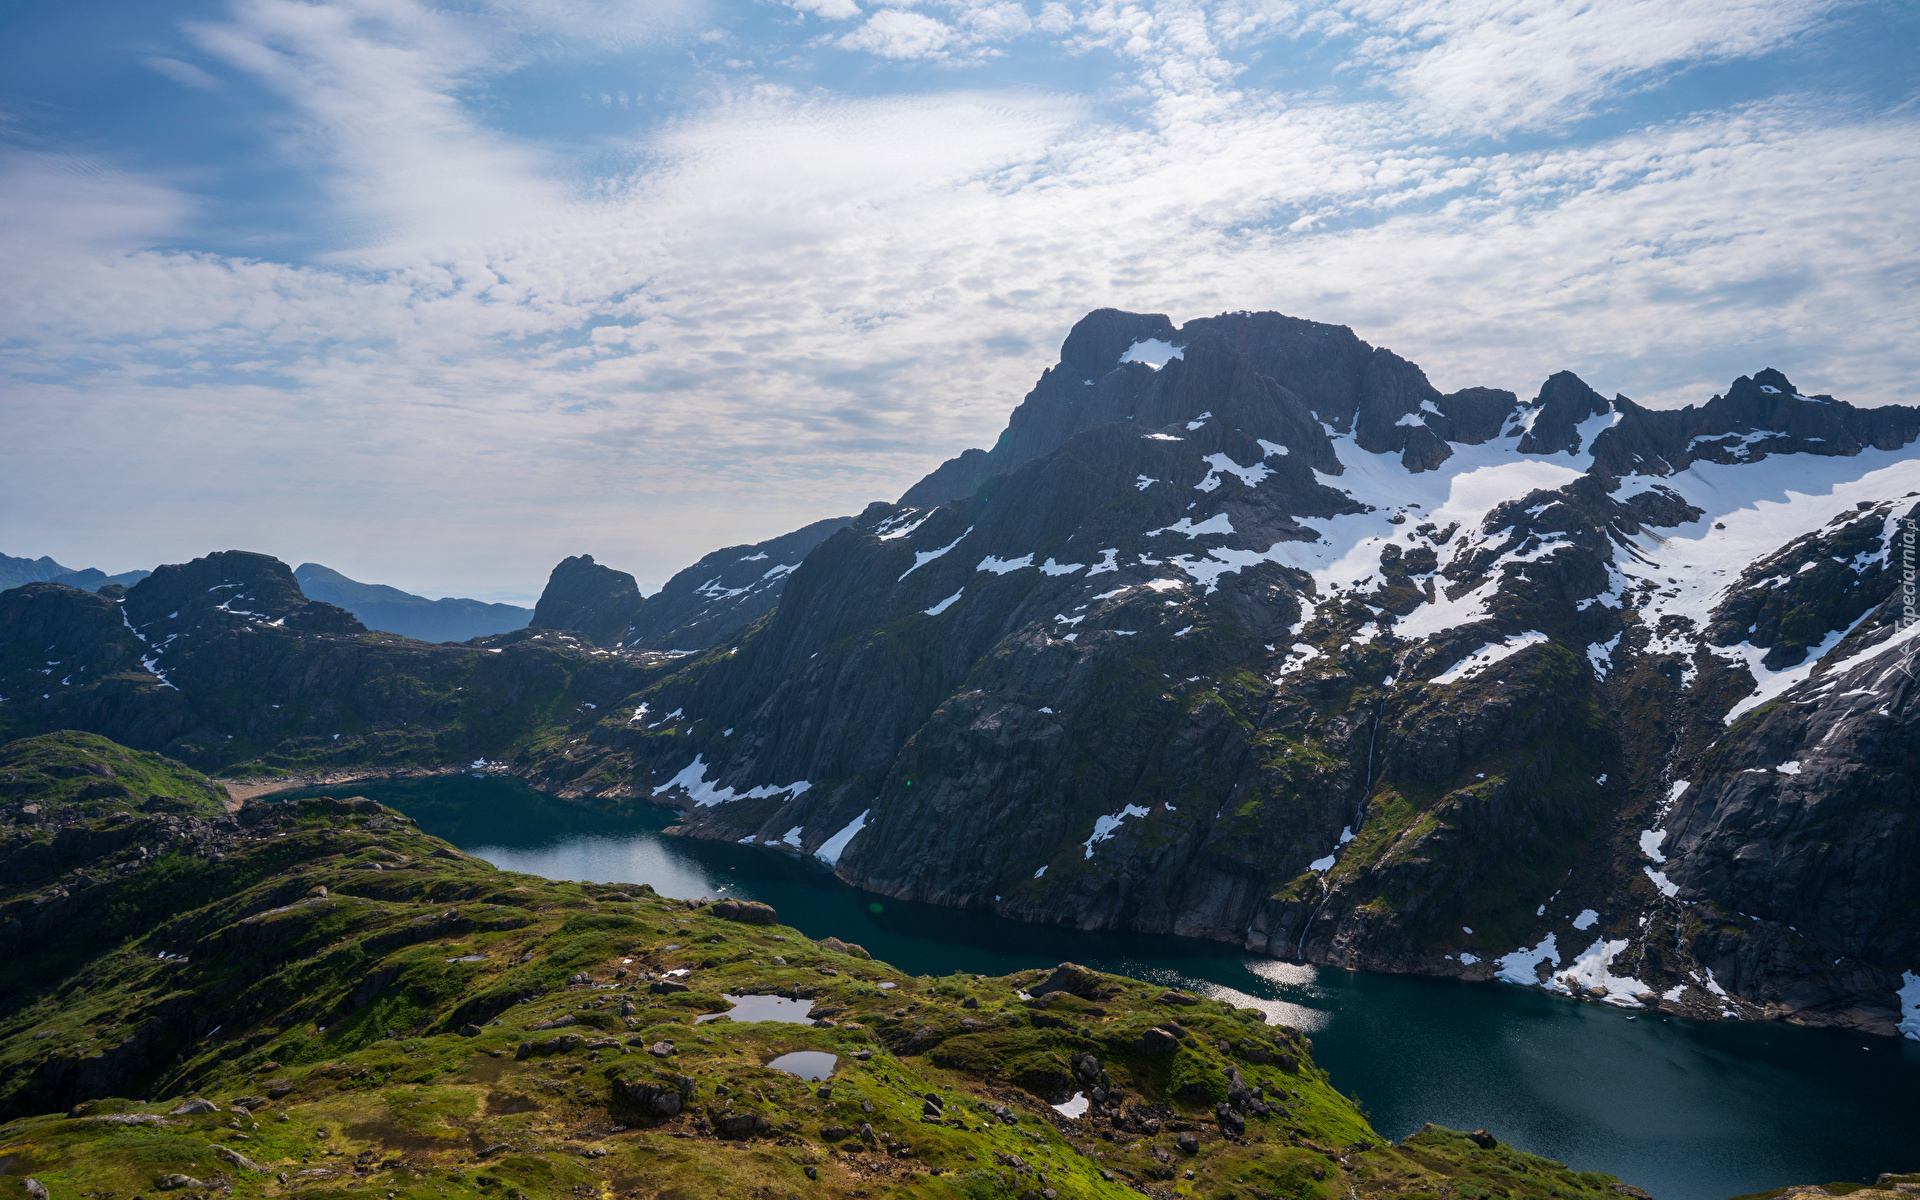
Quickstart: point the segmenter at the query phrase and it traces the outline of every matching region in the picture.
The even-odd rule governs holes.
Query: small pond
[[[740,1022],[756,1022],[765,1021],[811,1025],[815,1023],[807,1014],[813,1006],[813,1000],[794,1000],[775,995],[734,995],[722,994],[732,1006],[727,1012],[703,1014],[695,1018],[695,1024],[722,1019]]]
[[[783,1055],[766,1064],[769,1068],[798,1076],[803,1079],[816,1082],[826,1080],[831,1076],[837,1061],[836,1055],[820,1051],[797,1051]]]

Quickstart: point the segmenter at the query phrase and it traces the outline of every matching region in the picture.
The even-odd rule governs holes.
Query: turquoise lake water
[[[1028,925],[985,914],[896,901],[847,887],[816,861],[765,849],[665,837],[672,813],[649,809],[633,817],[605,816],[535,792],[513,779],[457,775],[331,788],[331,794],[371,796],[414,817],[423,829],[501,867],[556,879],[646,882],[665,896],[757,899],[775,905],[782,921],[815,938],[838,936],[913,974],[1003,973],[1072,960],[1095,968],[1217,993],[1308,1031],[1337,1087],[1360,1100],[1380,1134],[1399,1140],[1429,1121],[1460,1129],[1487,1128],[1504,1141],[1583,1169],[1609,1171],[1665,1200],[1716,1200],[1793,1183],[1869,1180],[1882,1171],[1920,1171],[1920,1044],[1773,1024],[1701,1023],[1580,1003],[1512,986],[1369,974],[1281,963],[1208,941]]]

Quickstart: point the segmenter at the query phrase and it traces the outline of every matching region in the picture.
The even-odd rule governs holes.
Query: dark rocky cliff
[[[875,505],[805,558],[768,621],[662,677],[570,751],[565,785],[535,755],[524,769],[581,793],[659,796],[685,805],[684,833],[817,852],[847,880],[889,894],[1093,927],[1170,931],[1231,940],[1268,954],[1375,969],[1492,977],[1703,1015],[1778,1015],[1892,1033],[1903,972],[1917,968],[1910,845],[1920,813],[1904,754],[1915,741],[1910,686],[1884,668],[1857,688],[1827,679],[1893,592],[1890,549],[1919,492],[1913,408],[1856,410],[1764,370],[1690,410],[1651,411],[1561,372],[1528,401],[1492,388],[1440,393],[1415,366],[1340,329],[1263,313],[1168,325],[1163,318],[1097,313],[1022,404],[998,445],[965,470],[946,464],[902,505]],[[1724,765],[1785,710],[1810,723],[1786,799],[1758,802]],[[1177,350],[1160,368],[1123,358],[1146,338]],[[1824,713],[1848,689],[1859,727]],[[1792,955],[1765,939],[1791,925]]]

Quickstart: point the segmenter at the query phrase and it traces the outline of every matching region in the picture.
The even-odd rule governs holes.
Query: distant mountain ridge
[[[532,617],[533,628],[581,630],[598,643],[628,650],[695,653],[716,646],[771,612],[779,602],[787,578],[817,545],[853,522],[852,516],[823,519],[766,541],[716,550],[675,575],[653,596],[644,598],[634,577],[595,562],[591,555],[571,557],[557,565]]]
[[[67,584],[85,591],[95,591],[109,583],[130,586],[149,575],[150,571],[136,570],[111,576],[95,568],[76,570],[65,567],[48,557],[32,560],[0,554],[0,592],[30,582],[51,582]]]
[[[294,574],[304,595],[346,609],[369,628],[432,642],[457,642],[525,628],[534,613],[525,607],[461,598],[428,599],[387,585],[362,583],[320,564],[309,562],[296,567]]]

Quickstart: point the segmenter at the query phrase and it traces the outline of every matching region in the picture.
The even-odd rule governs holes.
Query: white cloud
[[[909,59],[939,57],[955,39],[955,31],[940,21],[919,13],[886,9],[872,15],[864,24],[839,40],[839,45],[846,49],[869,52],[890,59]]]
[[[826,20],[846,20],[855,18],[861,15],[861,10],[855,0],[786,0],[792,7],[800,12],[814,14]]]
[[[584,180],[559,153],[485,127],[457,97],[508,55],[484,30],[412,3],[313,5],[244,0],[229,23],[198,30],[199,45],[287,98],[285,152],[319,165],[335,219],[355,231],[351,253],[304,265],[151,248],[180,240],[198,206],[169,181],[70,157],[16,154],[0,162],[0,239],[10,271],[0,302],[8,438],[0,446],[0,509],[30,514],[35,544],[0,548],[123,569],[235,544],[328,563],[425,591],[444,578],[537,580],[560,555],[589,551],[654,583],[707,550],[893,496],[943,457],[989,441],[1080,314],[1106,304],[1189,317],[1256,307],[1338,322],[1423,364],[1444,389],[1483,383],[1525,392],[1562,367],[1647,401],[1696,400],[1763,364],[1854,401],[1897,401],[1916,367],[1915,237],[1906,218],[1920,174],[1917,121],[1791,98],[1523,152],[1464,152],[1435,134],[1455,109],[1257,93],[1241,82],[1232,46],[1315,19],[1284,5],[1089,5],[1076,35],[1129,56],[1145,115],[1123,122],[1083,98],[1024,87],[850,99],[815,90],[713,81],[700,105],[598,153],[625,156],[622,170]],[[993,6],[875,12],[940,24],[950,59],[1023,34]],[[1591,95],[1527,84],[1490,112],[1560,112]],[[1418,68],[1417,45],[1374,60],[1387,73]]]
[[[1575,5],[1553,0],[1348,0],[1338,6],[1366,40],[1359,58],[1383,71],[1397,92],[1419,101],[1427,117],[1478,132],[1559,125],[1585,114],[1596,101],[1658,69],[1752,56],[1775,48],[1803,32],[1833,7],[1825,0],[1589,0]]]
[[[163,56],[149,56],[143,60],[151,68],[184,86],[198,90],[213,91],[220,89],[220,82],[202,68],[180,60]]]

